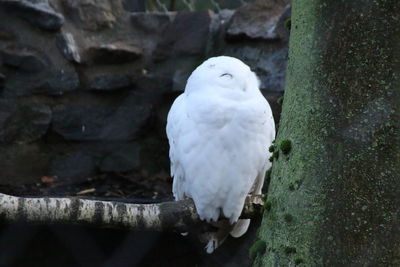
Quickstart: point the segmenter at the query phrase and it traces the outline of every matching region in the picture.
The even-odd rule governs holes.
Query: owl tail
[[[235,238],[236,238],[240,237],[246,233],[249,227],[251,219],[239,219],[234,225],[232,230],[230,231],[230,235]]]

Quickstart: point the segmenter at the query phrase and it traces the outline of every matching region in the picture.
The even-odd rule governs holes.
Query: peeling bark
[[[37,224],[69,224],[90,225],[98,227],[123,228],[136,230],[173,231],[185,232],[190,230],[196,225],[202,223],[199,218],[192,200],[190,199],[152,204],[135,204],[112,201],[104,201],[84,199],[72,197],[58,198],[45,197],[41,198],[29,198],[12,196],[0,193],[0,220],[10,223],[20,221]],[[255,201],[254,197],[248,197],[241,218],[250,218],[260,212],[262,206],[253,204]],[[255,197],[260,200],[262,196]]]

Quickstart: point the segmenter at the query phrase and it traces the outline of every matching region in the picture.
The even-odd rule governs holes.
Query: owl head
[[[251,71],[250,67],[237,58],[226,56],[211,57],[205,61],[193,71],[188,80],[185,90],[186,92],[211,89],[217,91],[223,91],[241,94],[246,94],[259,93],[259,81],[255,73]]]

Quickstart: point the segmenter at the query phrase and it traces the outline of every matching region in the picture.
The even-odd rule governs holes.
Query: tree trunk
[[[259,236],[266,245],[254,262],[255,266],[360,266],[400,266],[400,102],[399,70],[400,33],[400,0],[362,0],[343,1],[321,0],[294,0],[287,81],[280,128],[276,143],[279,148],[281,140],[291,140],[292,150],[286,155],[280,151],[279,158],[274,161],[266,208]]]

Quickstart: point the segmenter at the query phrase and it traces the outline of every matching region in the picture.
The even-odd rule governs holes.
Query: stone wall
[[[37,183],[42,176],[52,176],[64,182],[73,182],[103,173],[116,172],[120,173],[143,172],[158,175],[167,175],[169,171],[168,148],[165,132],[166,115],[175,97],[183,91],[187,77],[195,67],[208,57],[223,54],[238,57],[250,65],[258,74],[262,82],[262,91],[272,104],[277,119],[279,114],[279,106],[276,102],[283,90],[287,51],[289,9],[286,0],[272,6],[256,1],[237,10],[226,10],[216,13],[207,10],[157,13],[129,12],[123,8],[128,6],[119,0],[1,0],[0,8],[0,184]]]

